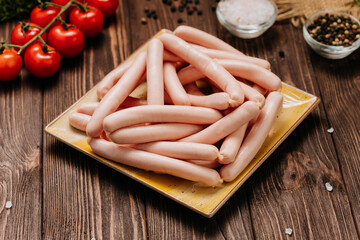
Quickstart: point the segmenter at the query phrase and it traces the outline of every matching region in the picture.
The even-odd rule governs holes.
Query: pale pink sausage
[[[145,72],[146,54],[147,53],[143,52],[138,55],[129,69],[125,73],[119,81],[110,90],[104,97],[101,101],[99,105],[96,109],[87,127],[86,132],[88,136],[93,137],[98,137],[102,131],[102,126],[104,118],[115,111],[128,96],[138,85],[142,75]]]
[[[164,105],[164,100],[163,91],[164,87],[163,74],[163,52],[164,48],[162,43],[158,38],[154,38],[149,41],[147,49],[147,61],[146,65],[147,85],[147,103],[150,105]]]
[[[237,154],[238,153],[242,143],[248,125],[247,123],[240,127],[232,133],[225,138],[220,148],[220,152],[223,157],[224,158],[218,159],[219,163],[224,164],[228,164],[234,161]]]
[[[277,91],[281,89],[281,81],[276,75],[269,71],[265,69],[254,64],[232,60],[221,60],[215,60],[220,64],[233,75],[239,77],[246,79],[261,86],[262,87],[272,91]],[[201,79],[206,76],[193,66],[190,65],[178,71],[178,75],[180,82],[184,85],[197,80]],[[216,82],[213,83],[220,87]]]
[[[91,116],[86,114],[76,112],[72,112],[74,113],[69,114],[68,118],[71,126],[77,129],[85,132],[86,131],[86,127],[88,123],[90,120]]]
[[[209,144],[191,143],[183,142],[161,141],[153,142],[135,145],[134,147],[137,149],[162,155],[175,158],[182,159],[186,159],[190,160],[192,159],[196,159],[204,161],[211,161],[216,160],[219,156],[219,150],[214,146]]]
[[[164,43],[165,48],[179,56],[183,59],[188,62],[195,67],[202,73],[217,84],[222,90],[228,93],[233,101],[231,103],[233,107],[240,105],[244,100],[244,94],[242,89],[237,83],[235,78],[219,64],[206,55],[191,47],[188,43],[172,34],[165,33],[158,38]]]
[[[99,99],[102,99],[106,94],[116,83],[123,75],[129,68],[132,65],[133,61],[134,60],[127,60],[114,69],[109,73],[101,80],[97,86],[97,95]]]
[[[108,136],[114,143],[121,144],[134,144],[150,142],[158,141],[173,140],[177,140],[179,139],[201,131],[204,127],[201,125],[190,124],[178,123],[163,123],[159,124],[155,124],[143,126],[138,126],[122,128],[108,134]]]
[[[220,59],[216,61],[220,64],[228,71],[233,75],[239,77],[246,79],[268,90],[272,91],[276,91],[280,90],[282,86],[280,78],[272,72],[265,69],[254,64],[245,62],[229,60]]]
[[[280,92],[271,92],[266,99],[266,103],[259,116],[256,123],[252,127],[250,131],[246,137],[238,153],[234,162],[229,164],[222,167],[220,173],[223,179],[228,182],[234,180],[247,166],[253,159],[261,147],[267,136],[275,120],[279,110],[282,104],[283,97]]]
[[[219,110],[223,110],[229,108],[230,98],[230,97],[227,93],[223,92],[218,92],[220,93],[216,93],[208,95],[201,96],[189,94],[188,95],[191,105],[194,106],[206,107],[215,109]]]
[[[147,106],[138,106],[118,111],[106,117],[103,122],[104,130],[107,132],[112,132],[120,128],[138,124],[142,123],[165,122],[181,123],[200,124],[211,124],[222,118],[222,114],[216,110],[207,108],[190,106],[168,105],[149,105]]]
[[[82,103],[76,110],[76,112],[81,113],[88,115],[92,115],[99,104],[99,102],[84,102],[86,103]]]
[[[213,144],[232,133],[241,126],[245,124],[258,115],[260,110],[256,103],[251,101],[247,101],[237,108],[235,110],[216,122],[203,130],[195,134],[179,140],[181,142],[192,142],[208,144]]]
[[[164,94],[164,100],[166,104],[170,105],[174,105],[174,104],[171,98],[167,92],[166,91],[165,89]]]
[[[215,160],[210,161],[194,160],[184,160],[186,161],[193,164],[205,167],[211,169],[213,169],[218,167],[221,165]]]
[[[150,171],[153,171],[159,173],[163,173],[172,175],[196,182],[200,182],[208,186],[214,186],[222,182],[222,181],[217,171],[189,163],[185,161],[156,154],[120,146],[102,139],[91,139],[90,146],[95,153],[103,157],[116,162]]]
[[[222,50],[235,53],[240,55],[244,54],[227,43],[214,36],[210,34],[195,28],[187,26],[180,26],[175,29],[174,34],[179,37],[188,42],[189,42],[209,48],[214,49]]]
[[[267,61],[263,59],[258,58],[244,55],[241,55],[230,52],[219,50],[211,49],[202,47],[198,45],[193,44],[192,46],[197,49],[201,52],[207,55],[212,58],[219,59],[223,59],[234,60],[243,61],[255,64],[259,66],[269,70],[270,68],[270,63]]]
[[[178,78],[176,71],[175,66],[173,63],[165,62],[164,65],[164,83],[166,91],[169,95],[172,100],[173,103],[177,105],[190,105],[190,100],[188,96]]]

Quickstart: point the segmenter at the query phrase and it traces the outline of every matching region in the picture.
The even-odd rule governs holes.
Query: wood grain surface
[[[242,40],[233,36],[220,25],[212,8],[216,0],[201,1],[197,8],[202,10],[202,15],[173,12],[160,0],[120,0],[117,14],[106,20],[104,29],[100,35],[92,39],[87,39],[84,52],[74,59],[63,61],[59,73],[46,80],[35,79],[23,69],[21,76],[11,82],[0,82],[0,239],[208,239],[359,239],[360,221],[360,115],[359,111],[360,93],[360,50],[342,60],[328,60],[316,55],[304,41],[301,30],[286,22],[277,23],[261,37],[251,40]],[[267,59],[271,64],[271,68],[283,81],[320,97],[322,102],[222,208],[213,218],[207,219],[192,211],[99,163],[44,133],[43,128],[89,90],[109,72],[158,31],[164,28],[174,30],[180,17],[186,25],[193,26],[220,37],[246,54]],[[0,40],[8,40],[10,33],[16,22],[0,23]],[[146,16],[143,10],[146,6],[157,12],[157,19],[147,19],[147,24],[142,24],[140,19]],[[324,186],[327,181],[333,186],[333,192],[328,192]],[[6,201],[12,201],[12,208],[5,209]],[[293,230],[291,236],[285,234],[286,227]],[[326,132],[329,127],[335,128],[333,135]]]

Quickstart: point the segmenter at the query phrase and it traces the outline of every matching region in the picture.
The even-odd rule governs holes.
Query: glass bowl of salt
[[[265,32],[269,28],[274,24],[278,12],[276,4],[271,0],[223,0],[218,3],[216,11],[217,17],[220,23],[228,30],[233,34],[238,37],[246,39],[256,38]]]

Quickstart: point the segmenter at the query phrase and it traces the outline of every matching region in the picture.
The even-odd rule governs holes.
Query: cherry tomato
[[[64,6],[71,0],[51,0],[51,2],[62,6]],[[68,8],[65,12],[66,17],[68,14],[69,16],[69,14],[74,7],[75,6],[72,6]],[[80,0],[78,1],[82,3],[83,1],[84,0]]]
[[[72,10],[69,17],[70,23],[71,23],[78,27],[84,35],[87,38],[96,36],[98,34],[102,31],[104,24],[104,19],[103,15],[100,10],[90,5],[87,5],[87,8],[85,4],[84,3],[82,9],[81,9],[77,7]]]
[[[41,8],[37,6],[32,11],[30,17],[30,22],[31,22],[35,23],[43,27],[47,26],[58,14],[60,12],[60,8],[52,6],[49,6],[44,9],[41,9]],[[55,26],[56,25],[61,23],[58,20],[54,22],[51,27]],[[65,15],[63,14],[62,13],[61,17],[64,21],[65,18]]]
[[[20,55],[17,55],[17,51],[13,49],[4,49],[2,53],[0,53],[0,81],[8,81],[12,80],[18,76],[21,70],[22,66],[22,60]]]
[[[118,5],[118,0],[88,0],[85,2],[87,2],[92,6],[97,7],[103,14],[105,18],[107,18],[111,16],[117,11]]]
[[[83,50],[84,46],[84,37],[82,32],[74,25],[66,24],[66,29],[61,23],[50,30],[48,36],[48,43],[56,49],[60,53],[61,57],[67,58],[71,58],[77,55]]]
[[[35,43],[26,50],[24,57],[24,63],[26,68],[30,73],[36,77],[41,78],[46,78],[51,76],[55,74],[59,70],[61,63],[61,57],[59,53],[52,46],[46,45],[46,49],[44,52],[44,46],[40,43]]]
[[[21,46],[25,44],[41,32],[41,29],[37,28],[37,27],[41,27],[37,24],[29,22],[24,22],[26,23],[16,25],[11,34],[11,43],[14,44],[19,45]],[[41,36],[44,41],[47,41],[47,36],[44,32]],[[37,40],[34,42],[38,42],[41,40]],[[33,26],[38,26],[36,27],[35,27]]]

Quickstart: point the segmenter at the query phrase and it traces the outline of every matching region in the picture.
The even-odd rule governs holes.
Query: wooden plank
[[[44,152],[43,179],[44,183],[43,208],[44,219],[43,223],[44,239],[112,239],[127,238],[140,239],[144,238],[146,233],[143,204],[140,200],[141,195],[133,185],[133,181],[96,162],[92,159],[54,139],[48,135],[44,135]],[[130,41],[128,37],[129,33],[126,29],[130,29],[128,20],[122,6],[123,2],[120,1],[119,11],[117,15],[108,19],[102,34],[92,39],[86,39],[86,45],[85,50],[81,56],[64,62],[58,75],[51,80],[53,84],[44,89],[44,126],[60,114],[90,89],[125,58],[129,55]]]
[[[332,61],[324,59],[312,52],[310,53],[312,63],[317,65],[317,69],[319,73],[316,78],[320,89],[322,89],[321,94],[323,103],[328,121],[325,128],[334,128],[334,133],[331,135],[335,143],[336,154],[339,162],[341,172],[345,185],[335,182],[335,190],[345,191],[348,196],[359,235],[360,227],[360,131],[360,113],[359,109],[360,95],[360,52],[357,51],[343,60]]]
[[[344,183],[331,136],[326,131],[328,126],[324,105],[322,104],[302,123],[256,173],[250,179],[246,186],[248,194],[255,237],[262,239],[286,239],[285,228],[291,228],[293,237],[303,239],[358,239],[348,196],[344,188]],[[301,29],[296,29],[288,24],[279,24],[270,29],[263,37],[264,46],[272,66],[272,71],[277,74],[286,82],[318,96],[323,96],[324,89],[318,87],[316,79],[324,79],[324,73],[318,69],[315,61],[311,63],[309,59],[309,51],[302,37]],[[328,192],[324,186],[327,181],[334,186],[334,192]],[[285,57],[280,57],[279,52],[283,50]]]
[[[41,87],[27,74],[25,69],[23,69],[21,76],[10,82],[0,82],[0,239],[41,239],[41,205],[42,183],[41,179],[42,115],[42,106]],[[0,41],[5,40],[9,43],[11,30],[15,26],[16,22],[0,23]],[[12,205],[11,209],[6,209],[5,205],[7,201],[11,201]]]

